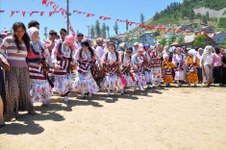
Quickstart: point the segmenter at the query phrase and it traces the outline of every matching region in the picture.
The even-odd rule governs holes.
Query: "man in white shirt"
[[[104,53],[103,40],[102,38],[97,38],[96,41],[97,47],[96,48],[96,52],[101,60],[101,58],[102,58],[105,52]]]

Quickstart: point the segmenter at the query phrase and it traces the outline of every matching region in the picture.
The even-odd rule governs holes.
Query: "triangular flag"
[[[25,16],[26,12],[27,11],[22,11],[22,15]]]
[[[47,2],[47,0],[42,0],[42,4],[46,4]]]
[[[40,16],[43,16],[44,15],[44,11],[40,11]]]
[[[15,11],[11,11],[11,13],[10,17],[12,17],[15,13]]]

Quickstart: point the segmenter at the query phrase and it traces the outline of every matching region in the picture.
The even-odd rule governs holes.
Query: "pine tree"
[[[102,38],[106,39],[106,35],[107,37],[106,32],[106,26],[104,22],[102,25],[101,34]]]
[[[209,15],[209,11],[207,11],[206,14],[206,19],[209,20],[210,19]]]
[[[141,13],[140,18],[140,23],[143,24],[144,24],[145,17],[144,17],[143,13]]]
[[[100,24],[98,20],[96,20],[95,30],[96,36],[96,37],[100,37],[101,35]]]
[[[118,30],[119,30],[117,22],[115,22],[114,29],[116,35],[118,35]]]
[[[91,38],[94,39],[95,37],[95,32],[94,25],[92,25],[91,29],[90,33],[91,31]]]
[[[110,32],[109,26],[106,27],[108,37],[109,39],[110,35],[109,30]]]

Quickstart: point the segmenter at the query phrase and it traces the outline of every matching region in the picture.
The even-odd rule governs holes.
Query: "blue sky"
[[[156,12],[164,9],[168,5],[172,2],[182,2],[182,0],[70,0],[70,8],[71,12],[74,10],[80,10],[85,12],[89,12],[95,14],[95,16],[88,18],[84,15],[78,15],[74,13],[70,17],[71,23],[75,31],[79,30],[81,32],[87,35],[88,33],[87,25],[93,25],[98,18],[102,15],[111,17],[112,19],[108,21],[99,20],[101,24],[104,22],[110,27],[110,34],[114,35],[113,27],[116,19],[123,19],[123,20],[127,19],[131,21],[140,22],[140,14],[143,13],[145,17],[145,20],[147,20],[153,16]],[[26,24],[31,20],[37,20],[41,24],[40,29],[40,36],[43,37],[44,31],[44,27],[48,27],[48,31],[51,29],[58,31],[63,27],[66,28],[66,22],[62,15],[58,14],[54,15],[50,17],[48,16],[48,12],[53,10],[51,6],[47,7],[41,4],[42,0],[0,0],[0,9],[7,11],[0,14],[0,32],[6,27],[7,29],[11,29],[12,25],[15,21],[20,21]],[[30,11],[35,10],[40,11],[44,11],[47,13],[42,16],[35,14],[31,16],[28,13],[24,18],[20,12],[20,14],[16,14],[10,18],[10,10],[21,10]],[[66,0],[52,0],[61,7],[66,7]],[[125,32],[125,23],[118,23],[119,27],[119,33]],[[130,29],[136,26],[132,25],[134,26],[129,27]]]

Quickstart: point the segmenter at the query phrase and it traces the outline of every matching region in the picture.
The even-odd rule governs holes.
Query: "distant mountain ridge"
[[[145,23],[147,24],[159,25],[166,24],[187,24],[196,23],[202,25],[210,25],[214,26],[218,28],[226,28],[226,0],[185,0],[181,3],[177,2],[174,2],[169,5],[163,10],[159,12],[155,12],[157,13]]]

